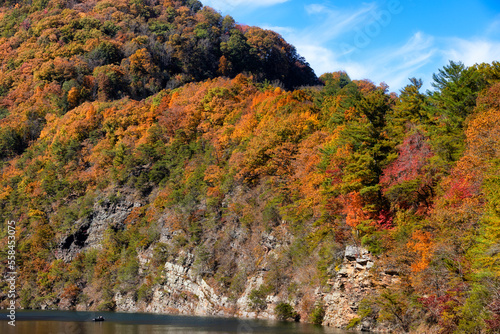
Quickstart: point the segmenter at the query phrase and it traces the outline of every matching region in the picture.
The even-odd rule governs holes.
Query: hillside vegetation
[[[194,270],[222,295],[235,299],[243,293],[247,279],[264,269],[264,283],[250,296],[257,311],[266,295],[302,300],[295,308],[305,320],[316,321],[319,306],[314,303],[316,287],[328,289],[328,280],[336,275],[346,245],[362,244],[378,257],[378,265],[397,268],[401,284],[365,299],[357,318],[374,318],[392,323],[403,332],[422,325],[446,333],[498,333],[500,322],[500,63],[467,66],[452,62],[434,75],[435,92],[421,92],[422,81],[414,78],[399,94],[389,93],[387,85],[353,80],[344,72],[324,73],[319,79],[292,46],[272,31],[241,25],[196,1],[87,1],[37,0],[30,3],[2,1],[0,16],[0,221],[0,251],[3,267],[7,256],[7,220],[16,220],[19,303],[23,308],[41,308],[64,300],[73,307],[83,304],[102,310],[115,308],[113,297],[117,291],[133,291],[137,300],[149,300],[151,288],[162,280],[165,261],[183,263],[191,255]],[[110,219],[100,236],[99,247],[87,247],[88,225],[100,210],[112,211],[127,203],[130,209],[123,219]],[[8,284],[2,280],[0,302],[7,303]],[[79,247],[70,257],[65,256],[71,244]],[[145,251],[153,254],[147,263],[140,260]],[[286,303],[282,309],[294,314]]]

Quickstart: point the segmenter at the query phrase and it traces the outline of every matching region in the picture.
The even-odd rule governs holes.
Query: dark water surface
[[[277,322],[262,320],[253,320],[230,318],[200,317],[188,316],[161,315],[138,313],[86,312],[60,311],[25,311],[17,310],[15,328],[9,325],[6,311],[0,311],[0,333],[5,334],[13,333],[20,334],[158,334],[163,333],[174,334],[186,334],[190,333],[201,334],[219,334],[223,333],[252,334],[341,334],[350,332],[306,324]],[[99,315],[105,316],[106,322],[95,322],[91,320]]]

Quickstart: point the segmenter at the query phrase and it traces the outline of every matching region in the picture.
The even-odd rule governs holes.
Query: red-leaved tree
[[[418,131],[407,136],[399,148],[398,158],[391,163],[383,172],[380,181],[383,193],[391,202],[400,207],[417,209],[421,207],[427,208],[430,206],[433,193],[434,176],[435,172],[430,163],[430,160],[434,154],[429,143],[424,135]]]

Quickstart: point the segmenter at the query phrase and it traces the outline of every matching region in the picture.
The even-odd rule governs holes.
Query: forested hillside
[[[37,1],[30,3],[2,1],[0,16],[0,221],[0,252],[2,270],[7,271],[7,220],[17,221],[18,303],[24,308],[116,309],[116,293],[130,293],[136,302],[150,303],[154,289],[165,280],[165,262],[188,266],[230,303],[237,301],[258,273],[263,283],[251,290],[249,307],[257,313],[265,308],[268,295],[280,301],[275,311],[284,318],[300,316],[302,320],[322,323],[324,311],[316,290],[331,291],[330,281],[337,276],[346,245],[364,245],[377,259],[376,266],[393,268],[399,283],[370,293],[359,305],[352,327],[367,319],[387,323],[402,332],[425,328],[444,333],[499,333],[500,322],[500,62],[469,67],[452,61],[434,75],[434,92],[422,92],[422,81],[413,77],[402,91],[390,94],[386,85],[351,79],[344,71],[324,74],[318,78],[293,47],[272,31],[241,25],[196,1]],[[0,305],[7,306],[8,283],[1,281]],[[198,298],[180,294],[174,298]]]

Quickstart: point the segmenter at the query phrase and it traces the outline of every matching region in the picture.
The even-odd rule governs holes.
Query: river
[[[160,334],[219,334],[223,333],[246,334],[343,334],[349,332],[336,329],[299,323],[269,321],[265,320],[254,320],[231,318],[203,317],[133,313],[93,312],[55,311],[23,311],[17,310],[16,315],[15,327],[9,325],[6,311],[0,311],[0,333],[5,334],[13,333],[20,334]],[[106,320],[102,322],[95,322],[91,320],[101,314]]]

